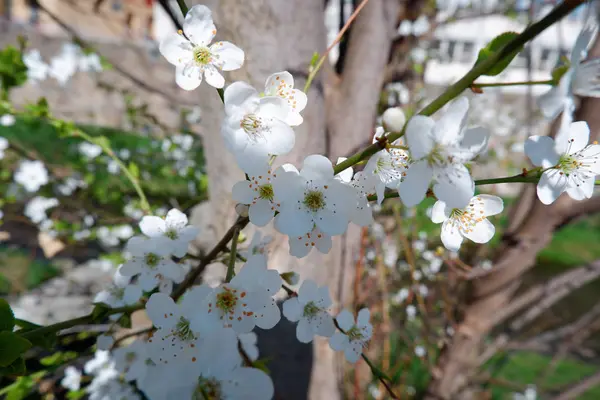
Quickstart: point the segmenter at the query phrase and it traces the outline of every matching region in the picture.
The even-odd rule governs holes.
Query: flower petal
[[[578,182],[578,184],[573,184],[568,186],[567,191],[568,195],[573,199],[578,201],[591,198],[593,194],[594,190],[595,182],[595,177],[592,177],[585,180]]]
[[[342,330],[347,331],[353,327],[355,322],[353,316],[348,310],[344,309],[336,316],[336,320],[339,326]]]
[[[298,299],[301,305],[305,305],[310,302],[314,302],[318,301],[319,297],[319,292],[317,284],[312,280],[308,279],[303,282],[299,290],[298,295]]]
[[[431,212],[431,221],[437,224],[441,223],[448,219],[448,216],[446,212],[446,204],[442,201],[437,201],[433,206]]]
[[[568,180],[565,174],[555,169],[550,169],[543,173],[537,186],[537,193],[538,197],[542,203],[548,205],[553,203],[565,190],[567,186]]]
[[[467,168],[461,164],[450,166],[442,170],[436,171],[436,178],[437,182],[433,187],[433,191],[437,198],[445,202],[449,208],[464,208],[470,201],[474,194],[474,183]]]
[[[416,115],[409,120],[406,129],[406,136],[411,155],[416,160],[423,158],[430,153],[434,146],[434,137],[433,130],[436,125],[434,120],[430,117]]]
[[[335,351],[341,351],[345,349],[348,345],[349,343],[348,337],[346,335],[339,332],[335,332],[330,339],[329,342],[330,347]]]
[[[255,203],[250,205],[249,210],[249,218],[252,223],[257,226],[261,227],[266,225],[270,222],[274,215],[274,209],[272,204],[270,201],[263,199],[258,199]]]
[[[502,198],[493,195],[486,194],[482,194],[475,197],[482,201],[481,209],[484,213],[483,216],[491,216],[499,214],[502,212],[504,207]]]
[[[176,308],[176,304],[171,297],[162,293],[155,293],[150,296],[150,298],[146,304],[146,312],[148,316],[152,321],[155,326],[165,329],[169,329],[174,326],[178,319],[174,316]]]
[[[451,221],[447,221],[442,225],[441,234],[441,239],[443,244],[448,250],[456,252],[459,250],[463,240],[463,236],[460,234],[459,229],[454,226]]]
[[[216,67],[211,65],[207,65],[204,70],[204,76],[208,84],[215,88],[220,89],[224,87],[225,81],[224,77],[220,74]]]
[[[441,117],[436,123],[433,132],[434,140],[439,143],[446,143],[444,144],[456,143],[460,138],[460,134],[466,122],[466,119],[469,107],[469,103],[467,97],[459,97],[459,98],[451,102]]]
[[[203,5],[197,5],[188,10],[183,25],[183,30],[185,34],[195,45],[204,46],[208,46],[216,34],[216,29],[213,22],[211,10],[207,7]]]
[[[192,44],[183,36],[177,33],[173,33],[166,36],[161,42],[159,48],[160,53],[166,58],[169,63],[178,66],[182,66],[192,61],[193,57]]]
[[[333,166],[330,160],[324,156],[314,154],[316,155],[310,155],[304,159],[303,166],[300,172],[300,174],[308,180],[319,182],[325,182],[329,180],[334,177],[334,173]]]
[[[524,150],[534,166],[542,166],[546,168],[557,164],[559,160],[559,155],[556,153],[554,139],[547,136],[531,136],[525,141]]]
[[[414,206],[420,203],[424,198],[430,183],[433,176],[433,171],[429,166],[426,160],[422,160],[410,165],[406,172],[406,175],[403,181],[399,184],[398,191],[401,199],[405,206],[410,207]]]
[[[143,234],[149,237],[154,237],[162,235],[166,229],[166,225],[165,220],[159,217],[155,216],[144,216],[140,222],[139,226]]]
[[[245,181],[240,181],[235,184],[232,189],[232,200],[245,204],[249,204],[253,202],[256,191],[250,188],[251,184],[249,181],[243,180]]]
[[[223,71],[229,71],[236,70],[242,67],[245,57],[244,51],[232,43],[225,41],[219,41],[210,46],[211,52],[216,59],[215,65]]]
[[[297,297],[293,297],[283,302],[283,315],[289,320],[293,322],[299,321],[303,314],[303,308],[299,301]]]
[[[301,318],[298,323],[296,330],[296,334],[299,341],[303,343],[309,343],[313,340],[314,334],[312,327],[307,318]]]
[[[490,241],[494,235],[495,231],[494,225],[487,219],[483,219],[482,221],[476,223],[474,227],[466,232],[463,232],[464,236],[472,241],[476,243],[486,243]]]
[[[285,234],[295,236],[301,236],[311,231],[313,227],[313,220],[312,215],[302,210],[297,210],[293,204],[289,207],[283,207],[275,219],[275,225],[276,229]]]
[[[176,66],[176,82],[179,87],[187,91],[193,90],[199,87],[202,81],[202,74],[200,68],[199,68],[189,63],[184,66]]]

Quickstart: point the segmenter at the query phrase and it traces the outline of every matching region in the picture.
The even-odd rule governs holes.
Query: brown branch
[[[598,372],[586,378],[577,383],[570,387],[560,394],[554,397],[552,400],[569,400],[578,398],[578,396],[584,393],[591,388],[599,384],[600,384],[600,372]]]

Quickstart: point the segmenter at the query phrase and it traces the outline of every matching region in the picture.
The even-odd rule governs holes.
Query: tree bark
[[[300,167],[304,158],[311,154],[342,155],[371,138],[383,73],[396,24],[395,17],[400,2],[396,0],[371,0],[355,22],[343,74],[338,78],[328,66],[316,77],[308,94],[308,106],[303,113],[304,123],[296,129],[296,143],[293,153],[276,159],[276,166],[289,161]],[[269,74],[287,69],[294,75],[296,87],[302,89],[307,75],[308,66],[314,52],[322,54],[326,47],[326,33],[324,23],[324,2],[315,0],[221,0],[204,3],[212,9],[218,30],[217,37],[234,43],[245,51],[246,59],[243,68],[228,75],[228,81],[244,80],[260,90]],[[216,92],[203,84],[200,90],[200,105],[203,110],[203,127],[209,185],[209,201],[199,206],[193,213],[192,222],[204,228],[199,241],[200,246],[213,244],[235,220],[234,203],[231,198],[231,189],[234,183],[245,178],[233,158],[225,149],[219,130],[223,115],[223,106]],[[300,388],[297,381],[304,382],[306,378],[298,370],[306,356],[306,346],[273,335],[296,335],[284,320],[271,332],[259,332],[259,343],[265,342],[260,337],[273,337],[262,355],[273,356],[269,366],[273,373],[277,394],[286,399],[319,399],[335,400],[340,398],[341,364],[325,340],[317,340],[312,350],[312,369],[308,371],[311,388]],[[320,285],[328,284],[337,309],[346,305],[351,293],[354,264],[359,250],[357,229],[351,227],[344,236],[335,238],[331,252],[325,256],[314,250],[305,259],[297,259],[289,255],[287,238],[271,230],[274,240],[270,247],[269,267],[283,270],[295,270],[304,279],[315,279]]]
[[[461,322],[452,340],[442,352],[432,378],[426,398],[431,399],[464,398],[457,395],[468,383],[478,365],[477,361],[484,339],[497,322],[494,317],[495,312],[507,306],[521,281],[522,275],[534,266],[537,253],[549,244],[556,229],[571,220],[574,211],[580,203],[563,194],[556,202],[549,206],[544,205],[536,199],[527,213],[520,211],[514,214],[515,218],[520,219],[519,224],[511,224],[512,233],[504,238],[495,263],[490,272],[474,280]],[[584,120],[588,122],[591,132],[591,140],[598,137],[600,132],[600,99],[585,98],[576,114],[576,120]],[[597,41],[589,57],[594,57],[600,55],[600,41]]]

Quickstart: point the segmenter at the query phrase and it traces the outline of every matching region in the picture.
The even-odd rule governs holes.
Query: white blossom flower
[[[336,175],[335,178],[352,188],[355,193],[355,209],[351,212],[350,221],[362,227],[371,225],[374,222],[373,217],[373,210],[368,199],[368,195],[374,191],[374,182],[375,180],[373,176],[362,171],[358,172],[353,176],[353,168],[349,167]],[[339,164],[347,159],[343,157],[339,157],[337,163]]]
[[[299,341],[304,343],[308,343],[312,341],[314,336],[318,335],[326,337],[331,337],[335,331],[335,327],[332,316],[329,314],[328,310],[332,303],[327,285],[319,288],[315,282],[311,280],[305,280],[299,289],[297,297],[293,297],[285,301],[283,305],[283,313],[286,318],[293,322],[298,322],[296,329],[296,334]]]
[[[413,320],[417,313],[417,310],[415,306],[413,305],[407,305],[406,309],[406,313],[409,320]]]
[[[372,326],[369,321],[370,317],[369,309],[365,308],[360,310],[355,323],[354,318],[350,312],[346,310],[341,311],[336,318],[337,324],[344,332],[335,332],[331,338],[329,343],[331,348],[336,351],[343,351],[347,360],[353,364],[359,359],[363,349],[372,336]]]
[[[264,372],[256,368],[240,367],[230,370],[209,366],[209,369],[196,380],[192,381],[190,385],[184,387],[177,393],[171,393],[171,398],[186,399],[200,399],[204,398],[219,399],[269,400],[274,397],[274,387],[271,378]]]
[[[295,145],[295,133],[287,122],[290,109],[286,101],[277,96],[260,97],[258,92],[245,82],[238,81],[233,83],[226,88],[224,94],[225,119],[223,123],[221,131],[227,147],[236,157],[238,164],[246,173],[254,175],[256,165],[262,166],[268,155],[281,155],[289,153]]]
[[[544,171],[537,185],[537,196],[543,204],[552,204],[565,190],[572,199],[579,200],[592,197],[595,181],[595,176],[600,174],[600,146],[596,142],[588,144],[590,131],[586,121],[573,122],[569,127],[558,134],[555,140],[545,136],[532,136],[525,142],[525,152],[534,165],[542,167]]]
[[[415,347],[414,351],[416,356],[419,357],[424,357],[426,354],[426,349],[422,346],[419,345]]]
[[[6,127],[14,125],[16,121],[16,119],[13,115],[9,114],[5,114],[1,116],[0,117],[0,126],[4,126]]]
[[[278,174],[284,173],[284,169],[281,167],[274,171],[269,164],[265,162],[261,167],[254,168],[252,174],[248,174],[249,179],[238,182],[232,187],[232,199],[238,202],[249,205],[248,215],[251,222],[257,226],[262,227],[268,224],[272,219],[276,211],[279,211],[279,204],[274,201],[274,194],[273,183]]]
[[[144,378],[149,365],[148,343],[141,340],[137,340],[127,346],[120,347],[112,351],[115,369],[124,375],[125,380],[128,381],[140,380]]]
[[[396,189],[406,174],[406,171],[409,165],[409,157],[407,152],[401,149],[395,148],[387,148],[374,154],[368,161],[364,171],[374,188],[377,195],[377,203],[380,204],[384,201],[384,192],[386,188]],[[383,138],[385,133],[383,127],[378,127],[373,138],[373,143],[376,143]],[[390,144],[394,147],[402,144],[401,138]]]
[[[292,75],[286,71],[282,71],[271,75],[266,79],[264,95],[267,96],[276,96],[284,99],[287,103],[290,109],[286,123],[291,126],[297,126],[303,123],[303,117],[299,114],[307,106],[307,97],[305,93],[298,89],[294,89],[294,80]]]
[[[145,290],[151,290],[158,286],[160,282],[163,278],[167,278],[177,283],[181,282],[184,277],[184,272],[181,266],[171,260],[170,256],[172,249],[164,239],[159,237],[147,238],[137,236],[130,239],[127,244],[126,249],[130,256],[120,269],[120,273],[125,276],[133,276],[139,274],[138,279],[138,284]]]
[[[250,258],[230,283],[225,283],[213,289],[200,306],[200,317],[197,321],[198,326],[231,328],[237,333],[247,333],[253,330],[255,326],[265,329],[270,329],[280,321],[280,311],[272,297],[280,290],[282,281],[278,271],[268,269],[263,259],[259,258]],[[191,327],[195,327],[194,322]]]
[[[212,19],[212,12],[205,5],[196,5],[189,10],[185,17],[183,25],[183,32],[174,33],[166,37],[160,44],[159,49],[162,55],[172,64],[176,66],[176,82],[184,90],[194,90],[200,85],[204,76],[208,84],[216,88],[223,88],[225,81],[219,70],[230,71],[238,69],[244,64],[244,53],[241,49],[229,42],[221,41],[210,45],[216,33],[216,29]]]
[[[199,234],[199,229],[188,224],[188,219],[186,215],[177,209],[171,209],[167,214],[165,218],[154,216],[144,216],[139,225],[142,233],[151,238],[162,238],[171,249],[171,254],[177,257],[183,257],[187,253],[189,244]]]
[[[48,74],[57,80],[61,85],[65,85],[77,71],[79,63],[79,59],[81,52],[79,46],[69,43],[65,43],[62,48],[60,53],[51,60]]]
[[[301,236],[313,230],[315,225],[324,233],[331,235],[338,235],[344,233],[356,204],[348,199],[356,198],[356,194],[352,188],[335,178],[332,163],[326,157],[319,155],[311,155],[306,157],[301,172],[289,171],[279,174],[273,185],[275,192],[275,200],[281,205],[280,212],[275,219],[275,226],[280,232],[292,236]]]
[[[269,235],[263,236],[261,232],[257,230],[254,234],[252,239],[247,249],[239,252],[240,254],[248,260],[252,257],[260,257],[264,259],[266,264],[266,256],[267,246],[272,242],[273,238]]]
[[[29,161],[31,160],[23,160],[14,175],[15,182],[19,183],[21,185],[29,192],[36,192],[42,186],[49,182],[49,178],[48,173],[43,163],[37,160]]]
[[[98,350],[110,350],[114,343],[114,338],[109,334],[102,334],[97,337],[96,346]]]
[[[4,158],[4,151],[9,147],[9,143],[7,139],[3,137],[0,137],[0,160]]]
[[[102,153],[102,149],[103,148],[98,145],[83,141],[85,142],[81,142],[78,146],[78,150],[89,159],[93,159],[100,155]]]
[[[288,243],[290,250],[290,255],[298,258],[302,258],[308,255],[315,246],[319,252],[323,254],[328,254],[332,246],[332,236],[323,232],[315,225],[311,231],[303,235],[295,236],[288,236]]]
[[[113,308],[117,308],[135,304],[143,294],[141,286],[131,284],[131,277],[121,275],[121,265],[114,275],[112,284],[107,288],[99,292],[95,297],[93,303],[103,303]],[[118,313],[110,316],[111,319],[116,320],[121,317]]]
[[[35,83],[45,80],[47,78],[49,71],[49,66],[43,60],[41,54],[38,49],[34,49],[23,54],[23,61],[27,67],[27,73],[29,81]]]
[[[243,350],[251,361],[256,361],[259,356],[259,350],[257,344],[257,335],[253,332],[248,332],[250,333],[238,334],[238,338]]]
[[[157,330],[148,341],[148,355],[156,364],[182,365],[186,368],[201,368],[206,364],[225,363],[231,367],[239,364],[241,360],[237,348],[237,337],[233,331],[221,329],[218,325],[208,326],[204,323],[198,323],[198,308],[211,293],[211,288],[205,285],[201,285],[189,290],[183,297],[182,301],[176,304],[171,297],[162,293],[153,293],[146,305],[146,311]],[[218,353],[220,360],[213,359]]]
[[[437,201],[433,206],[431,219],[435,223],[443,223],[441,231],[441,238],[442,242],[447,249],[451,251],[458,251],[465,237],[476,243],[487,243],[493,236],[495,232],[495,227],[486,217],[501,213],[503,209],[503,202],[501,198],[493,195],[481,194],[472,198],[466,207],[462,208],[452,208],[442,201]]]
[[[64,377],[61,381],[61,386],[65,387],[71,391],[76,391],[80,389],[82,373],[76,368],[72,366],[68,366],[64,372]]]
[[[32,222],[38,224],[47,219],[46,211],[59,205],[58,199],[54,198],[48,198],[41,196],[36,196],[29,201],[26,205],[24,211],[24,215],[31,219]]]
[[[528,386],[525,391],[521,394],[522,393],[514,393],[513,396],[513,400],[535,400],[538,398],[537,394],[537,390],[535,385],[528,385]]]
[[[561,123],[558,132],[568,128],[573,120],[573,113],[576,107],[574,94],[584,97],[600,97],[600,91],[598,91],[598,80],[597,78],[600,73],[600,60],[596,59],[586,63],[581,64],[581,60],[586,57],[588,49],[593,42],[598,32],[598,24],[594,15],[592,20],[586,22],[576,40],[570,56],[569,68],[566,73],[562,76],[558,85],[553,87],[547,92],[540,96],[537,101],[543,115],[548,119],[554,119],[562,112]]]
[[[437,122],[429,117],[419,115],[415,116],[408,122],[406,133],[411,156],[415,162],[409,166],[403,181],[398,186],[399,195],[406,206],[414,206],[421,202],[424,198],[431,181],[434,180],[433,191],[437,198],[444,201],[452,208],[463,208],[474,195],[474,182],[464,164],[486,149],[490,132],[480,127],[465,129],[465,125],[469,106],[468,100],[464,97],[451,102],[446,111]]]
[[[387,109],[386,109],[382,115],[382,122],[384,129],[390,132],[401,132],[406,122],[406,117],[401,107],[392,107]]]

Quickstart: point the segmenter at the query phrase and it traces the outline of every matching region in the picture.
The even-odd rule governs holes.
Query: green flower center
[[[231,292],[226,290],[226,291],[219,293],[216,297],[216,307],[227,313],[231,312],[237,304],[237,296]]]
[[[303,202],[304,206],[309,210],[313,212],[317,212],[325,207],[325,201],[324,196],[322,192],[313,190],[306,193]]]
[[[175,329],[174,335],[178,337],[181,341],[190,341],[196,339],[194,334],[190,327],[190,321],[183,317],[180,317],[180,319],[177,323]]]
[[[212,54],[209,48],[205,47],[196,47],[193,51],[194,60],[198,65],[203,66],[209,64],[212,60]]]
[[[170,229],[165,232],[165,236],[172,240],[174,240],[178,239],[179,236],[177,231],[173,229]]]
[[[452,159],[447,157],[443,154],[442,148],[440,145],[436,145],[426,157],[427,162],[430,166],[435,165],[443,165],[447,163],[452,162]]]
[[[320,311],[320,309],[313,301],[307,303],[304,307],[304,309],[303,316],[308,318],[313,317]]]
[[[259,187],[259,198],[267,200],[272,201],[274,197],[274,192],[273,188],[271,184],[266,184]]]
[[[565,154],[560,157],[558,164],[558,169],[559,169],[568,176],[568,175],[582,166],[582,163],[572,156],[567,154]]]
[[[154,253],[147,253],[145,257],[145,262],[149,267],[153,268],[157,266],[161,259],[162,258]]]
[[[364,337],[363,333],[361,331],[357,326],[354,326],[346,332],[347,335],[350,340],[351,341],[358,340],[362,340]]]
[[[121,299],[123,299],[125,290],[124,288],[120,288],[120,287],[115,286],[109,289],[110,294],[116,298]]]
[[[194,396],[194,400],[218,400],[222,399],[222,391],[220,383],[216,379],[212,378],[207,379],[202,377],[198,378],[198,384],[195,391]]]
[[[241,128],[249,135],[255,135],[260,132],[261,126],[261,120],[254,114],[246,114],[240,123]]]

